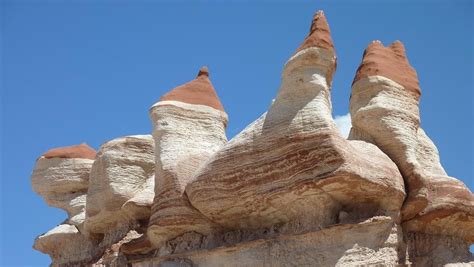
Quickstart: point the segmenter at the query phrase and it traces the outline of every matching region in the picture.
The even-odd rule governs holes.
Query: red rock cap
[[[96,153],[96,151],[85,143],[81,144],[72,146],[62,147],[52,149],[43,154],[41,157],[48,158],[78,158],[91,159],[95,159]]]
[[[191,104],[205,105],[214,108],[218,110],[225,111],[209,78],[209,72],[207,67],[202,67],[197,75],[196,79],[175,88],[161,97],[159,101],[178,101]]]
[[[364,52],[361,64],[357,70],[353,83],[353,84],[363,77],[373,76],[377,75],[385,77],[394,81],[401,85],[406,89],[413,92],[419,96],[421,93],[416,71],[412,67],[407,59],[404,46],[400,41],[396,41],[387,47],[377,40],[370,43]]]
[[[335,53],[334,48],[333,42],[331,37],[330,30],[329,26],[323,11],[319,10],[321,11],[317,11],[313,18],[313,20],[310,28],[310,32],[296,52],[298,52],[304,49],[311,47],[317,47],[324,48],[329,50],[333,53]]]

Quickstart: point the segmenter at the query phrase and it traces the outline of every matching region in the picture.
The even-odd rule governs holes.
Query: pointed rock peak
[[[43,158],[78,158],[91,159],[95,159],[96,153],[96,152],[93,148],[88,145],[84,143],[82,143],[82,144],[64,147],[62,147],[54,148],[48,151],[41,156]]]
[[[378,47],[382,46],[383,48],[383,43],[379,40],[374,40],[369,44],[368,49],[370,49],[372,47]]]
[[[201,67],[197,76],[198,77],[209,77],[209,71],[207,66],[202,66],[204,67]]]
[[[389,49],[390,47],[394,53],[400,57],[406,59],[405,47],[401,41],[398,40],[389,45]]]
[[[397,40],[395,41],[391,44],[388,46],[391,47],[393,49],[402,49],[404,52],[405,48],[403,44],[400,40]]]
[[[390,79],[404,87],[405,89],[413,92],[419,96],[421,92],[416,72],[407,59],[404,46],[399,40],[386,47],[379,41],[377,40],[370,43],[364,52],[362,61],[356,73],[353,84],[364,77],[373,76],[381,76]]]
[[[175,88],[170,91],[161,97],[159,101],[177,101],[190,104],[203,105],[208,106],[221,111],[225,111],[209,78],[209,73],[208,68],[204,66],[200,68],[199,72],[196,79]]]
[[[323,11],[320,10],[314,15],[310,29],[310,32],[296,52],[298,52],[304,49],[311,47],[315,47],[324,48],[329,50],[334,53],[334,47],[330,32],[329,26]]]

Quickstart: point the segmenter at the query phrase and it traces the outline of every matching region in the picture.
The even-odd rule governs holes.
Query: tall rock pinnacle
[[[370,43],[364,53],[362,61],[356,73],[353,84],[363,78],[376,75],[385,77],[394,81],[401,85],[406,89],[416,94],[420,95],[421,93],[418,80],[417,73],[410,64],[406,56],[404,46],[400,41],[396,41],[390,45],[386,47],[378,40]]]
[[[447,175],[440,162],[438,151],[436,147],[420,126],[419,98],[421,93],[416,72],[410,65],[406,56],[403,44],[397,41],[385,48],[378,40],[370,44],[364,53],[362,62],[356,73],[352,87],[352,95],[350,101],[350,109],[352,120],[352,127],[349,139],[362,140],[370,142],[376,145],[396,163],[404,178],[407,188],[407,197],[402,208],[402,218],[404,231],[411,233],[433,234],[451,236],[474,242],[474,197],[467,187],[460,181]]]
[[[153,244],[158,245],[184,233],[193,231],[199,234],[208,234],[216,225],[211,222],[190,205],[184,190],[186,185],[192,181],[194,174],[208,158],[212,156],[215,151],[227,142],[225,131],[227,123],[227,116],[208,77],[209,75],[207,68],[201,68],[196,79],[183,85],[177,87],[166,94],[150,109],[150,116],[153,126],[153,136],[155,143],[155,196],[148,231],[148,238]]]
[[[296,51],[298,52],[305,49],[309,47],[318,47],[327,49],[334,52],[334,45],[331,37],[330,30],[329,26],[323,11],[320,10],[314,15],[308,36],[305,39],[301,45]]]
[[[175,88],[160,98],[160,101],[178,101],[191,104],[201,105],[205,105],[214,108],[218,110],[225,111],[221,103],[209,78],[209,72],[207,67],[202,67],[197,75],[196,79]]]

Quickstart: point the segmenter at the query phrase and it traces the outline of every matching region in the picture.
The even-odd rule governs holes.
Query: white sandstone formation
[[[103,234],[127,224],[140,220],[148,220],[153,196],[150,188],[153,188],[154,178],[154,143],[151,135],[137,135],[118,138],[111,141],[107,142],[101,146],[91,170],[89,186],[87,194],[86,218],[85,225],[86,230],[91,233],[99,233]]]
[[[150,108],[150,117],[153,124],[153,135],[155,142],[155,157],[156,161],[155,172],[155,198],[150,219],[150,224],[148,228],[148,237],[152,243],[158,246],[169,240],[185,233],[193,231],[205,234],[209,234],[216,225],[211,222],[196,210],[189,202],[184,192],[186,186],[191,182],[197,169],[223,145],[227,142],[225,131],[227,123],[227,116],[209,79],[208,69],[204,67],[200,71],[196,79],[178,87],[166,94],[155,104]]]
[[[367,47],[353,83],[350,104],[350,109],[352,120],[352,128],[349,139],[364,140],[375,144],[396,163],[404,178],[407,186],[407,197],[402,209],[403,229],[412,238],[407,238],[410,246],[414,241],[413,233],[420,233],[420,239],[426,239],[426,234],[433,235],[427,239],[438,240],[456,239],[458,243],[464,243],[465,247],[474,242],[474,196],[462,182],[447,175],[440,162],[437,148],[429,138],[420,126],[419,101],[421,92],[416,72],[410,65],[406,56],[403,44],[398,41],[385,48],[379,41],[374,41]],[[415,264],[429,264],[415,259]],[[435,265],[442,263],[438,262],[429,263]],[[417,244],[413,247],[422,247]]]

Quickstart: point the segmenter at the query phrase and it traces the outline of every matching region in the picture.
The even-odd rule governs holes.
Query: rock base
[[[280,235],[272,238],[255,240],[247,242],[243,242],[228,246],[222,246],[211,249],[199,249],[156,257],[130,260],[129,264],[134,267],[157,266],[328,266],[369,265],[397,266],[403,257],[402,248],[402,235],[401,228],[389,217],[374,217],[360,223],[354,224],[335,225],[322,230],[293,235]],[[195,247],[200,247],[197,243]]]

